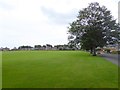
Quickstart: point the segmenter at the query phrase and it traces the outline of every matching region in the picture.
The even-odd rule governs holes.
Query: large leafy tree
[[[75,44],[79,44],[82,46],[80,47],[87,50],[91,50],[91,53],[94,55],[96,55],[96,53],[95,49],[98,47],[102,47],[106,45],[112,43],[116,43],[114,42],[118,41],[118,31],[120,30],[120,26],[116,23],[116,21],[111,14],[111,12],[104,6],[100,6],[98,2],[93,2],[95,3],[90,3],[88,7],[83,9],[84,10],[80,10],[76,20],[70,24],[69,28],[68,26],[69,31],[68,31],[70,34],[72,38],[73,36],[72,40],[69,37],[69,41],[75,41],[74,42]]]

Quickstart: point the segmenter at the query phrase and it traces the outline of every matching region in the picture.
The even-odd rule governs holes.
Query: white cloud
[[[118,5],[117,3],[119,0],[76,0],[0,0],[0,34],[1,32],[0,38],[2,38],[0,41],[0,47],[3,46],[3,47],[7,46],[12,48],[15,46],[24,45],[47,44],[47,43],[52,44],[63,44],[67,43],[67,26],[69,25],[68,23],[72,22],[76,17],[78,13],[78,9],[79,10],[88,6],[88,3],[95,2],[99,2],[101,6],[102,5],[105,5],[108,9],[112,11],[112,15],[116,18],[117,18],[118,10]],[[43,12],[41,8],[43,8],[43,7],[47,10],[51,12],[49,13],[47,13]]]

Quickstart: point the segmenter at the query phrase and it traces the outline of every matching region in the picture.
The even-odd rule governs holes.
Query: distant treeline
[[[67,44],[69,45],[66,44],[62,45],[55,45],[53,46],[49,44],[45,44],[47,45],[34,45],[34,47],[27,45],[20,46],[18,47],[19,48],[15,47],[11,49],[7,47],[3,48],[2,46],[0,49],[0,51],[11,51],[24,50],[76,50],[80,49],[75,46]]]

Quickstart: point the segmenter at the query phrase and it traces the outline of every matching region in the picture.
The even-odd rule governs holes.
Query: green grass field
[[[0,50],[0,89],[2,89],[2,52]]]
[[[2,56],[3,62],[3,75],[3,80],[2,85],[3,83],[3,88],[118,88],[118,67],[110,62],[109,62],[98,56],[91,56],[89,53],[81,51],[12,51],[8,52],[3,52],[3,58]]]

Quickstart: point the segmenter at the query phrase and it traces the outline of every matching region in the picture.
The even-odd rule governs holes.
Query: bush
[[[118,52],[117,51],[113,51],[110,53],[114,54],[118,54]]]
[[[105,49],[106,52],[109,53],[112,51],[109,49]]]
[[[119,55],[120,53],[120,51],[116,51],[118,52]]]
[[[120,51],[113,51],[110,53],[115,54],[120,54]]]

